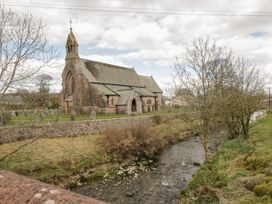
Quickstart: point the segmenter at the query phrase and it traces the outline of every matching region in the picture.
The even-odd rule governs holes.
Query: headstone
[[[93,109],[91,111],[91,118],[92,120],[96,120],[96,111],[97,110]]]
[[[43,122],[44,118],[44,117],[43,113],[39,113],[38,116],[38,123],[39,123]]]
[[[71,121],[75,121],[76,119],[76,114],[74,110],[72,110],[71,117]]]

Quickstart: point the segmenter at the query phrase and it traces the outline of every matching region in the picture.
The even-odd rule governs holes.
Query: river
[[[158,164],[157,162],[157,167],[150,171],[141,173],[137,178],[128,177],[121,180],[115,180],[106,182],[102,181],[94,182],[86,186],[82,186],[75,190],[78,193],[112,203],[125,204],[160,204],[158,203],[167,204],[176,203],[178,197],[181,190],[186,187],[186,186],[205,159],[205,153],[199,137],[194,136],[189,138],[174,145],[165,150],[160,154]],[[223,139],[223,132],[218,132],[210,136],[210,142],[209,146],[213,151]]]

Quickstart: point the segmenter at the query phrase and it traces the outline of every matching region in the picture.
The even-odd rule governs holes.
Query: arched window
[[[66,87],[65,85],[68,95],[72,95],[74,93],[75,89],[75,81],[73,76],[71,72],[68,72],[67,76],[66,77]]]

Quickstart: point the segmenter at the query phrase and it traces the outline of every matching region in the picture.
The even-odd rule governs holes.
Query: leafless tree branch
[[[52,66],[55,64],[55,60],[58,56],[55,50],[49,44],[45,36],[47,28],[40,20],[36,20],[33,16],[27,13],[23,14],[18,14],[11,10],[5,9],[3,6],[0,10],[0,99],[10,87],[16,87],[23,84],[26,79],[30,78],[36,75],[42,68]]]

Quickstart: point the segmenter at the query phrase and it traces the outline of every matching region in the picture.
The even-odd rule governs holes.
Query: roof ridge
[[[127,91],[132,91],[136,89],[125,89],[123,90],[118,90],[118,92]]]
[[[150,75],[146,75],[138,74],[140,76],[146,77],[153,78],[152,75],[148,76]]]
[[[120,95],[118,93],[109,87],[108,86],[107,84],[102,84],[103,86],[107,88],[114,93],[118,95]]]
[[[121,66],[120,65],[116,65],[108,63],[98,61],[86,59],[81,58],[79,58],[88,62],[101,63],[99,64],[107,65],[117,68],[125,69],[130,70],[134,70],[134,71],[136,70],[132,67],[133,68]]]
[[[92,83],[97,84],[110,85],[117,86],[132,87],[141,88],[145,88],[145,86],[141,86],[131,85],[118,84],[106,82],[96,81],[98,82],[89,82]]]

